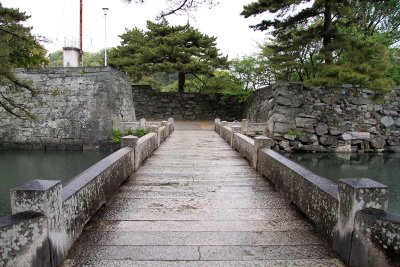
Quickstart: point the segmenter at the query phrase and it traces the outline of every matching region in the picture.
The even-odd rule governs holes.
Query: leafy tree
[[[83,57],[83,65],[88,67],[92,67],[103,66],[104,64],[104,49],[94,53],[86,52],[84,52]],[[48,65],[52,67],[63,67],[63,52],[62,50],[58,50],[54,52],[53,52],[48,55]]]
[[[220,55],[216,46],[216,38],[203,34],[188,24],[180,26],[170,26],[167,21],[164,20],[159,23],[147,22],[148,31],[144,32],[136,28],[132,30],[128,30],[125,34],[121,35],[122,41],[120,46],[113,50],[110,54],[110,65],[124,70],[133,75],[135,80],[138,80],[145,75],[161,72],[178,74],[178,86],[179,92],[184,92],[184,88],[187,75],[191,75],[201,80],[198,75],[203,74],[212,74],[216,68],[227,66],[227,58]]]
[[[246,56],[240,59],[238,58],[230,61],[230,71],[237,80],[241,85],[244,90],[255,90],[263,86],[271,84],[274,79],[272,72],[265,57],[261,54],[258,54],[250,56]]]
[[[350,82],[368,86],[372,88],[386,90],[392,86],[392,82],[385,76],[390,65],[388,49],[390,45],[398,39],[400,18],[398,8],[399,0],[356,1],[334,1],[330,0],[314,1],[310,7],[301,8],[301,5],[309,1],[298,0],[284,1],[272,0],[268,1],[260,0],[244,7],[242,14],[247,17],[265,12],[276,14],[275,20],[264,20],[253,27],[260,30],[272,29],[273,41],[264,46],[264,50],[272,51],[269,61],[272,67],[276,69],[276,75],[278,79],[305,81],[320,85],[334,85],[344,82]],[[290,12],[297,9],[301,9],[297,12]]]
[[[22,22],[26,21],[29,17],[25,12],[20,12],[18,9],[4,8],[0,2],[0,91],[0,106],[8,112],[18,117],[34,117],[30,113],[27,107],[27,103],[18,103],[14,98],[15,92],[27,91],[33,97],[37,94],[36,90],[26,81],[21,80],[17,78],[14,73],[14,68],[19,67],[32,67],[39,66],[46,63],[45,55],[46,51],[37,41],[35,37],[31,33],[31,28],[23,26]]]
[[[397,85],[400,85],[400,48],[398,47],[394,47],[396,48],[391,48],[389,51],[389,55],[392,63],[392,67],[388,69],[387,73],[388,77],[394,81]]]

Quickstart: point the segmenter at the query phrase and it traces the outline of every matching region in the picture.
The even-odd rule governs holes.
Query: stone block
[[[287,133],[290,129],[289,130],[289,125],[285,123],[275,122],[274,125],[273,132],[282,133]]]
[[[303,128],[314,128],[314,127],[317,122],[317,120],[313,118],[310,118],[296,117],[295,120],[296,127]]]
[[[373,136],[370,141],[371,146],[375,149],[383,149],[386,144],[386,140],[381,136]]]
[[[340,135],[344,132],[343,131],[337,128],[333,127],[329,127],[329,134],[334,136],[339,135]]]
[[[324,135],[328,133],[328,129],[329,127],[326,123],[320,122],[318,122],[315,129],[316,134],[320,136]]]
[[[372,208],[386,210],[388,203],[388,188],[384,185],[367,178],[350,178],[348,179],[340,179],[338,187],[339,191],[339,196],[338,222],[333,241],[333,247],[344,261],[349,264],[351,245],[354,227],[354,224],[356,212],[365,208]]]
[[[324,152],[325,150],[326,149],[322,146],[320,145],[304,145],[300,148],[305,151],[316,152]]]
[[[393,125],[394,123],[395,125],[395,122],[392,117],[388,116],[383,116],[385,117],[382,117],[380,121],[385,127],[389,127]]]
[[[369,141],[370,139],[370,133],[368,132],[344,132],[346,133],[342,134],[342,139],[346,141],[362,140],[366,140]]]

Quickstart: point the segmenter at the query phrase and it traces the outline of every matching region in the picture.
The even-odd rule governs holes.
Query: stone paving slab
[[[188,205],[184,205],[180,208],[176,209],[148,209],[126,208],[128,209],[113,207],[110,209],[101,209],[93,218],[97,220],[162,220],[180,220],[184,221],[191,220],[203,220],[206,218],[209,220],[246,220],[250,221],[278,219],[279,220],[285,220],[293,218],[298,218],[301,216],[295,210],[287,209],[219,209],[213,209],[207,210]]]
[[[93,220],[87,225],[85,230],[90,231],[130,232],[144,231],[163,232],[165,231],[174,232],[184,231],[199,232],[258,232],[291,231],[295,230],[302,231],[311,231],[315,228],[309,223],[302,218],[300,219],[282,220],[270,219],[272,220],[254,221],[175,221],[129,221],[97,220]]]
[[[85,246],[85,249],[78,249],[74,246],[70,254],[73,254],[67,258],[74,259],[97,260],[111,259],[109,260],[118,260],[127,259],[140,261],[153,260],[175,261],[190,260],[203,260],[208,261],[229,260],[233,261],[248,260],[264,260],[285,259],[289,260],[298,259],[312,259],[331,258],[335,256],[329,249],[325,248],[321,245],[309,245],[303,246],[295,245],[285,246],[284,249],[280,246],[190,246],[186,245],[178,246],[142,246],[138,245],[132,246],[121,246],[117,245],[103,246],[94,244]]]
[[[91,267],[107,267],[111,266],[126,267],[130,267],[134,266],[139,267],[161,267],[165,266],[174,267],[228,267],[226,266],[235,267],[311,267],[309,266],[318,267],[338,267],[344,265],[337,259],[307,259],[285,260],[265,260],[243,261],[144,261],[122,260],[107,260],[89,261],[71,260],[67,259],[64,264],[63,267],[84,267],[82,266]]]
[[[87,243],[106,246],[160,246],[236,246],[244,245],[265,246],[311,245],[324,244],[323,240],[316,236],[314,231],[295,231],[255,232],[194,232],[190,231],[160,232],[148,232],[144,231],[128,232],[103,231],[101,235],[94,231],[85,231],[80,240],[81,243]]]
[[[83,233],[71,250],[62,266],[232,266],[343,266],[331,249],[326,246],[324,240],[315,233],[313,225],[275,191],[272,185],[250,167],[247,161],[243,159],[220,137],[213,131],[190,131],[175,131],[121,188],[119,194],[97,212],[86,226]]]
[[[145,208],[164,209],[162,208],[171,209],[179,209],[185,205],[189,205],[195,207],[203,207],[207,205],[211,206],[215,209],[232,209],[236,208],[243,209],[252,209],[269,207],[270,208],[289,208],[290,204],[286,201],[281,199],[276,200],[274,197],[261,197],[257,199],[252,198],[244,201],[240,199],[234,198],[166,198],[159,199],[153,198],[127,198],[120,196],[116,197],[109,204],[108,202],[107,207],[120,207],[124,209],[129,208]],[[278,194],[274,192],[273,196]]]

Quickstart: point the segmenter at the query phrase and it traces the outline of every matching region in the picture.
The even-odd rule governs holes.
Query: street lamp
[[[105,40],[104,55],[104,66],[107,66],[107,40],[106,35],[107,37],[106,25],[106,21],[107,11],[110,9],[106,8],[102,8],[104,12],[105,29]]]

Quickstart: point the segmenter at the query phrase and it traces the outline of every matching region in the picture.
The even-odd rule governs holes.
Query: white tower
[[[66,37],[64,38],[63,57],[63,66],[66,67],[79,67],[80,65],[79,58],[80,60],[80,50],[77,45],[77,41],[76,38],[72,37]]]

